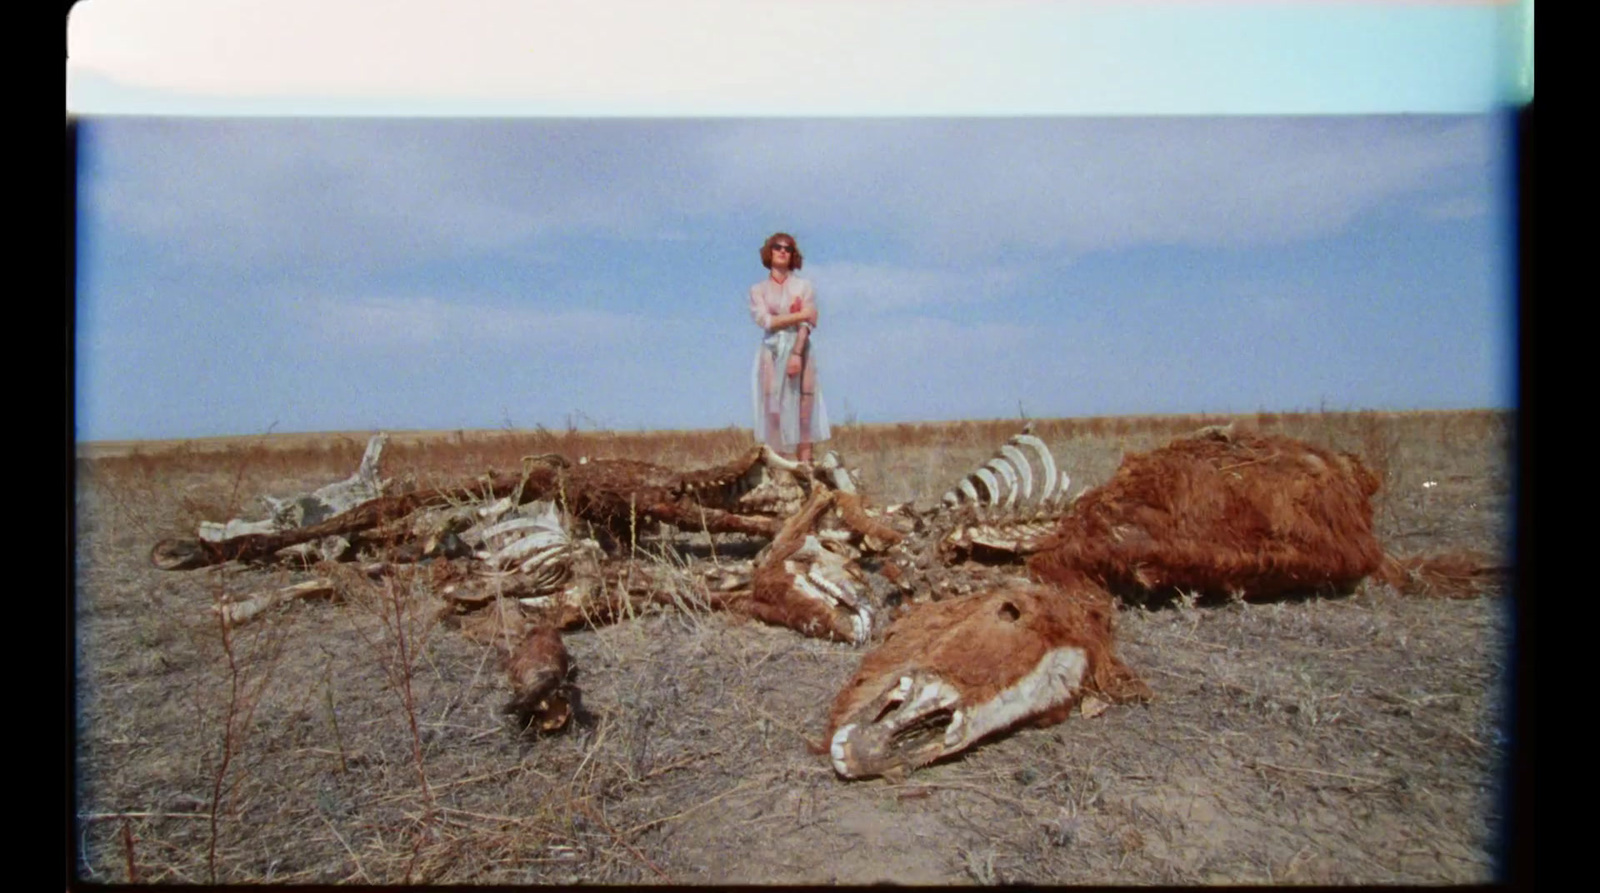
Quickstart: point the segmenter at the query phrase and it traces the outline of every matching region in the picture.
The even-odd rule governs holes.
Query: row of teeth
[[[822,602],[832,608],[844,607],[849,610],[854,644],[863,644],[871,633],[871,610],[854,594],[820,575],[808,572],[794,574],[795,587],[806,596]]]
[[[894,693],[890,698],[891,705],[898,701],[901,706],[895,711],[915,717],[924,715],[932,710],[945,708],[959,701],[959,696],[947,686],[937,681],[926,684],[918,694],[914,701],[907,705],[906,700],[914,684],[910,676],[902,676]],[[843,777],[852,777],[845,759],[846,753],[845,745],[857,727],[858,723],[850,723],[837,730],[830,743],[830,756],[836,772]],[[945,732],[944,741],[945,746],[952,746],[959,741],[961,728],[965,718],[962,711],[958,709],[953,712],[951,721]],[[897,728],[896,724],[890,721],[890,730]]]

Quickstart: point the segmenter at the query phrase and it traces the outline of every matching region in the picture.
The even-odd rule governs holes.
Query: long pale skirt
[[[816,443],[829,439],[831,434],[820,384],[820,375],[816,374],[815,333],[808,341],[806,348],[806,361],[813,366],[814,390],[808,437],[802,437],[799,408],[802,380],[805,374],[790,376],[785,374],[785,367],[797,335],[795,328],[785,328],[767,335],[758,348],[752,369],[752,385],[755,439],[785,453],[793,453],[801,441]],[[779,418],[779,442],[768,439],[767,417],[775,413]]]

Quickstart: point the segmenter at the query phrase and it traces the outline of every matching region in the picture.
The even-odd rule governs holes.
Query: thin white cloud
[[[712,167],[724,195],[752,194],[770,186],[773,159],[784,158],[784,199],[803,220],[822,226],[837,207],[848,202],[862,223],[891,230],[948,258],[974,257],[1015,245],[1083,252],[1157,243],[1232,248],[1328,235],[1385,201],[1428,186],[1439,176],[1481,172],[1495,150],[1487,118],[1395,118],[1321,118],[1079,119],[911,122],[810,122],[748,123],[717,133],[709,146],[719,156]]]
[[[1021,278],[1021,271],[1007,266],[988,267],[978,270],[959,270],[847,261],[806,266],[804,274],[815,279],[824,290],[819,295],[819,303],[827,308],[830,314],[837,313],[849,319],[909,311],[914,309],[980,303]]]
[[[497,350],[510,345],[542,350],[595,351],[638,350],[660,326],[641,315],[588,310],[552,310],[534,307],[500,306],[467,296],[454,295],[447,298],[432,296],[379,296],[356,298],[324,297],[297,303],[295,312],[316,338],[327,345],[349,349],[411,349],[471,346]]]
[[[339,350],[356,350],[375,347],[421,348],[442,342],[451,326],[452,308],[435,298],[413,298],[375,297],[351,301],[317,300],[298,305],[312,334],[327,345]]]

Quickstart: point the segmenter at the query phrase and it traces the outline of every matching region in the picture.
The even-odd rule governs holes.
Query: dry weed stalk
[[[256,628],[248,654],[241,656],[235,642],[236,631],[224,610],[223,577],[219,574],[214,600],[217,608],[217,624],[220,644],[227,663],[228,695],[223,711],[221,753],[212,777],[207,854],[208,882],[217,883],[217,850],[224,789],[226,784],[229,803],[233,803],[244,778],[241,774],[227,785],[228,776],[237,757],[241,755],[255,710],[261,701],[282,651],[282,636],[276,624],[265,624]],[[252,680],[247,673],[247,667],[260,661],[259,676]]]
[[[436,813],[436,803],[428,781],[413,682],[418,661],[424,656],[429,618],[414,609],[410,595],[411,575],[407,574],[402,581],[391,577],[383,579],[376,600],[377,613],[384,630],[387,647],[368,641],[378,659],[390,687],[399,700],[409,732],[412,755],[425,807],[420,830],[413,843],[412,858],[406,873],[406,882],[410,884],[414,866],[424,844],[432,840]]]

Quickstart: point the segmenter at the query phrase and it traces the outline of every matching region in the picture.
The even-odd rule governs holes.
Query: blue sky
[[[896,115],[896,95],[877,95],[882,112],[854,113],[840,97],[819,116],[767,117],[725,85],[649,116],[610,116],[625,100],[583,117],[460,114],[506,100],[427,96],[403,83],[395,95],[456,110],[428,117],[372,117],[395,104],[368,97],[367,114],[327,113],[328,96],[349,94],[335,72],[298,94],[294,84],[183,85],[128,62],[78,53],[79,173],[76,426],[79,440],[163,438],[287,431],[595,425],[626,429],[748,425],[748,369],[759,333],[745,310],[762,238],[779,228],[796,234],[822,309],[816,344],[831,416],[865,422],[1210,411],[1508,406],[1514,404],[1509,120],[1494,110],[1506,83],[1504,58],[1464,51],[1507,42],[1492,26],[1503,7],[1419,11],[1455,25],[1457,61],[1418,66],[1416,49],[1453,45],[1401,22],[1373,44],[1398,60],[1392,72],[1342,80],[1354,98],[1308,101],[1290,76],[1281,100],[1261,100],[1260,77],[1209,73],[1212,109],[1163,110],[1162,77],[1116,81],[1132,92],[1113,117],[1079,105],[1048,114],[962,116],[956,105]],[[1262,29],[1308,42],[1310,29],[1286,4],[1269,4],[1224,31]],[[1351,115],[1367,82],[1386,82],[1403,107]],[[1138,24],[1136,15],[1095,26],[1103,36]],[[1278,104],[1301,114],[1223,114]],[[648,101],[648,72],[624,80]]]

